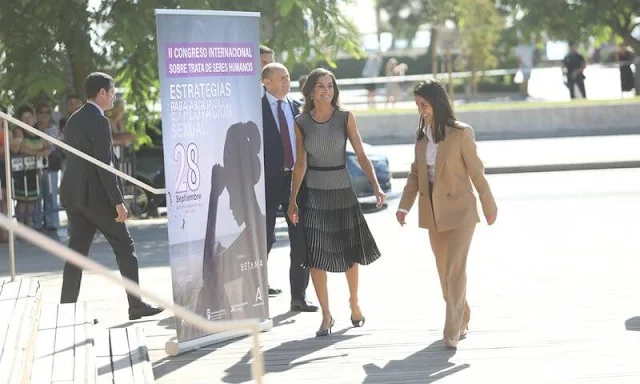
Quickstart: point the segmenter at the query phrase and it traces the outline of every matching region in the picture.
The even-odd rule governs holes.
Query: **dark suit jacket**
[[[276,120],[277,116],[274,117],[266,95],[262,97],[263,136],[264,144],[265,193],[265,196],[267,208],[280,205],[282,198],[282,191],[284,180],[284,156],[280,132]],[[300,112],[301,102],[287,98],[292,109],[294,119]],[[291,130],[295,127],[289,127]]]
[[[105,209],[112,208],[123,202],[123,196],[116,176],[75,155],[67,153],[67,166],[61,182],[60,193],[64,208],[86,208],[104,211]],[[107,118],[101,114],[98,108],[87,102],[83,107],[70,117],[64,131],[64,141],[69,145],[107,164],[111,164],[114,158],[113,154],[110,124]]]

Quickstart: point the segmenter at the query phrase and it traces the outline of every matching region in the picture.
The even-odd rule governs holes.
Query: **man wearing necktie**
[[[288,208],[292,172],[295,161],[296,146],[294,127],[294,117],[299,113],[300,103],[287,97],[290,90],[290,77],[287,69],[281,63],[269,63],[262,69],[262,82],[267,90],[262,99],[265,183],[267,232],[267,249],[269,253],[275,240],[275,223],[278,209],[281,205],[285,213]],[[290,282],[291,290],[291,311],[314,312],[318,310],[317,306],[311,305],[306,299],[306,289],[309,283],[309,272],[302,267],[305,257],[306,250],[302,228],[293,224],[285,214],[287,223],[291,250]],[[276,294],[282,291],[269,287],[269,294]]]

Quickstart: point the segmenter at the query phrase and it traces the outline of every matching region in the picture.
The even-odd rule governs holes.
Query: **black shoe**
[[[321,329],[320,330],[316,332],[316,337],[324,337],[330,335],[332,332],[332,328],[335,324],[335,320],[332,318],[331,317],[330,323],[327,328]]]
[[[144,303],[139,306],[129,308],[129,320],[135,320],[139,319],[143,317],[153,316],[160,313],[164,311],[164,309]]]
[[[293,312],[316,312],[318,311],[318,307],[305,300],[292,300],[290,310]]]
[[[365,323],[365,317],[362,318],[357,320],[352,318],[349,320],[351,320],[353,327],[363,327]]]
[[[281,289],[269,287],[268,290],[269,295],[276,295],[282,293],[282,291]]]

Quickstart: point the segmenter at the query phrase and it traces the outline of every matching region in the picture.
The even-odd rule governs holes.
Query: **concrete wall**
[[[577,106],[567,106],[476,111],[461,111],[456,114],[458,119],[471,125],[475,129],[477,140],[492,140],[603,135],[624,134],[640,134],[640,103],[622,103],[620,104]],[[356,112],[358,126],[365,142],[372,144],[401,144],[414,142],[418,120],[417,113],[381,114],[360,115]]]

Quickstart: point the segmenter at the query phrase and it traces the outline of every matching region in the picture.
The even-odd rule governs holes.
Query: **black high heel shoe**
[[[331,317],[331,320],[328,327],[320,330],[316,332],[316,337],[322,337],[327,336],[332,333],[332,328],[335,324],[335,321],[333,317]]]
[[[359,306],[357,307],[352,307],[352,314],[350,319],[352,323],[353,327],[363,327],[365,323],[366,318],[363,316],[362,315],[362,319],[354,319],[353,316],[353,308],[355,308],[361,313]]]
[[[363,327],[365,323],[366,318],[364,317],[361,319],[356,320],[351,317],[351,321],[353,326],[356,327]]]

